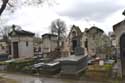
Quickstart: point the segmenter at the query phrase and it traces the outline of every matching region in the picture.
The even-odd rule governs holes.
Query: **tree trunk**
[[[58,36],[57,43],[57,52],[59,57],[60,55],[60,29],[58,29],[58,33],[57,38]]]
[[[3,2],[1,7],[0,10],[0,17],[1,15],[5,9],[9,0],[2,0],[2,2]]]
[[[60,47],[60,27],[58,30],[58,34],[57,45],[58,50]]]

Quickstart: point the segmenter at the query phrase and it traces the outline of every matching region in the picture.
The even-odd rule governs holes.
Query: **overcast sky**
[[[14,24],[16,24],[22,26],[23,29],[42,34],[50,31],[49,28],[50,25],[52,21],[58,18],[61,18],[67,24],[68,30],[70,29],[71,25],[75,24],[75,25],[79,26],[82,31],[84,31],[84,28],[89,28],[94,25],[102,29],[107,33],[110,31],[112,31],[112,26],[125,18],[122,14],[122,13],[125,8],[125,0],[57,0],[57,3],[59,4],[55,4],[52,6],[43,5],[43,7],[33,6],[22,6],[16,9],[15,13],[10,15],[6,18],[9,20],[5,23],[9,25]]]

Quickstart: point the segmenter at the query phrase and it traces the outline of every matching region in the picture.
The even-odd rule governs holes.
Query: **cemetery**
[[[40,56],[34,55],[33,47],[34,47],[33,41],[34,33],[22,30],[20,31],[15,30],[16,26],[14,25],[13,24],[12,29],[13,29],[11,33],[8,34],[10,34],[11,42],[10,41],[11,48],[10,53],[11,51],[10,59],[8,58],[7,60],[3,61],[0,62],[0,71],[3,72],[24,73],[22,74],[36,75],[38,74],[42,76],[59,77],[59,78],[62,77],[70,78],[70,76],[77,77],[79,78],[77,79],[87,79],[98,80],[104,77],[108,79],[116,78],[116,76],[114,77],[112,77],[113,73],[113,68],[116,63],[116,60],[111,59],[113,58],[107,58],[107,60],[105,55],[109,53],[110,55],[110,52],[105,53],[106,50],[101,48],[99,53],[97,48],[96,45],[92,45],[95,43],[99,46],[108,45],[110,48],[110,43],[103,42],[102,44],[98,44],[97,41],[93,40],[92,35],[96,35],[94,36],[98,39],[100,38],[99,36],[100,34],[102,35],[103,31],[96,27],[95,26],[90,28],[90,30],[86,30],[83,35],[78,26],[73,25],[72,27],[68,37],[67,36],[67,40],[62,41],[65,42],[66,42],[63,48],[57,49],[56,50],[57,44],[56,46],[57,39],[57,35],[47,34],[42,35],[43,41],[41,49],[43,48],[43,54]],[[95,32],[96,29],[98,32],[99,33],[95,34],[94,30]],[[95,75],[95,79],[93,79],[92,75]],[[105,54],[104,55],[101,55],[101,52]],[[98,40],[100,42],[102,42],[102,40]],[[107,40],[109,39],[107,38],[106,38]],[[16,51],[15,49],[16,47]]]
[[[123,12],[124,5],[124,1],[122,0],[114,2],[112,0],[108,2],[106,1],[99,1],[97,0],[92,2],[88,1],[88,2],[80,0],[65,1],[57,0],[0,0],[0,18],[1,16],[0,23],[0,83],[18,83],[16,80],[19,80],[19,83],[50,83],[52,82],[57,83],[89,83],[94,82],[101,83],[125,83],[125,19],[116,16],[122,11],[125,17],[125,9]],[[12,80],[8,78],[16,79]]]
[[[115,79],[119,81],[124,78],[125,74],[125,57],[124,59],[125,51],[125,27],[124,29],[125,24],[125,20],[124,20],[114,25],[113,26],[113,31],[115,32],[108,34],[110,35],[106,35],[103,30],[95,26],[90,27],[89,29],[87,28],[82,32],[79,27],[80,26],[72,25],[70,30],[68,36],[63,39],[56,34],[50,33],[46,33],[41,36],[41,38],[35,38],[34,33],[29,31],[22,30],[16,30],[20,26],[14,25],[11,26],[12,30],[9,34],[8,32],[9,38],[8,42],[7,42],[3,40],[0,41],[0,72],[22,73],[22,74],[45,76],[60,78],[68,78],[72,77],[84,80],[89,80],[102,81],[107,82],[107,80],[110,80]]]

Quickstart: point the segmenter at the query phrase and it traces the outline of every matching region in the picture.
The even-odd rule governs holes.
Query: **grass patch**
[[[106,82],[111,79],[111,78],[110,74],[111,76],[111,72],[113,65],[109,64],[106,64],[102,66],[100,66],[98,64],[92,65],[89,66],[87,71],[84,72],[84,75],[83,73],[81,79],[91,80],[96,81],[102,81]],[[113,83],[115,83],[114,81]],[[112,82],[111,81],[111,83],[112,83]]]
[[[100,66],[97,64],[93,65],[90,65],[88,68],[89,71],[110,71],[112,69],[113,65],[109,64],[106,64],[102,66]]]
[[[102,67],[106,68],[104,69],[108,71],[112,69],[113,65],[109,64],[106,64]]]

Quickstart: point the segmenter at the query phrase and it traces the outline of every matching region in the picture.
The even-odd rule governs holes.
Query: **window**
[[[26,43],[27,48],[29,44],[27,40]]]

